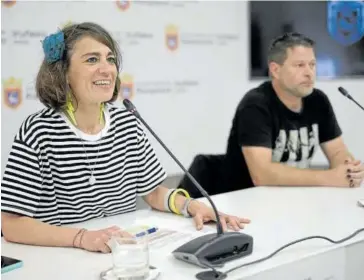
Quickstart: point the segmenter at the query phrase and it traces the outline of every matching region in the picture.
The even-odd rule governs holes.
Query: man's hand
[[[364,178],[364,166],[361,162],[360,160],[356,160],[348,159],[344,161],[347,165],[350,164],[351,166],[347,168],[347,176],[350,181],[350,187],[359,187],[361,184]]]
[[[358,185],[357,179],[354,179],[352,175],[354,171],[357,174],[358,166],[353,164],[355,163],[351,162],[347,162],[339,165],[329,171],[330,173],[327,177],[327,181],[329,186],[342,187],[357,187]]]

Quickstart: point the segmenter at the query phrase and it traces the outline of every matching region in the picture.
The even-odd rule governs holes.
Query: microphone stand
[[[226,262],[250,255],[253,250],[253,237],[246,234],[238,232],[223,232],[221,221],[215,205],[208,194],[192,175],[186,170],[180,162],[166,146],[139,114],[136,108],[129,99],[124,99],[123,103],[127,110],[129,111],[140,120],[155,138],[186,174],[200,192],[210,203],[216,217],[217,234],[213,233],[204,235],[196,238],[184,244],[172,252],[172,253],[176,259],[205,268],[212,268],[214,271],[206,271],[196,274],[197,279],[206,280],[215,279],[218,277],[225,276],[220,272],[216,271],[213,267],[222,267]]]

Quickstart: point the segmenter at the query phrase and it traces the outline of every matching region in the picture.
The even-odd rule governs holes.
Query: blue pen
[[[141,237],[155,232],[159,229],[157,227],[153,227],[151,228],[150,228],[142,232],[140,232],[136,234],[135,233],[135,237]]]

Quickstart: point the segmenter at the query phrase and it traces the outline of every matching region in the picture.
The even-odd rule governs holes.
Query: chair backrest
[[[211,154],[207,155],[199,154],[194,159],[188,170],[191,174],[206,191],[210,195],[218,194],[221,189],[222,179],[222,166],[224,161],[225,155],[223,154],[217,154],[215,155]],[[182,188],[189,192],[192,198],[196,198],[203,197],[199,191],[185,174],[177,187]]]

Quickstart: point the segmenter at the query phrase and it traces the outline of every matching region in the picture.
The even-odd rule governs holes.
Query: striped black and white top
[[[148,140],[139,120],[133,115],[124,109],[108,105],[105,109],[105,128],[97,135],[88,135],[79,130],[60,112],[47,108],[28,116],[22,124],[14,140],[4,173],[1,185],[1,205],[2,211],[31,217],[50,224],[61,225],[80,222],[95,218],[118,214],[136,210],[136,196],[143,196],[154,190],[165,179],[166,174]],[[92,171],[97,182],[92,185],[89,181]]]

